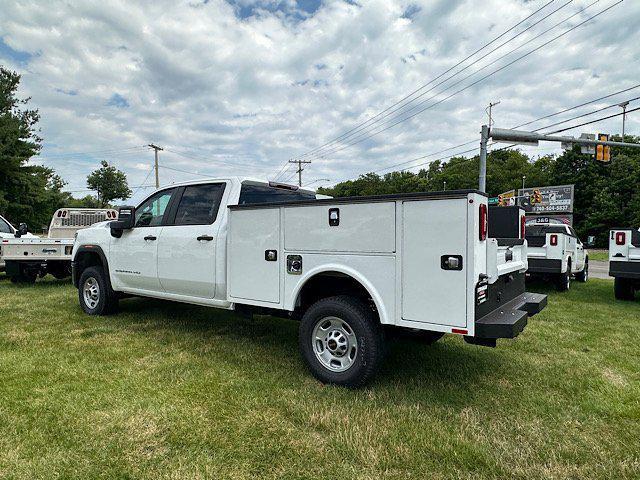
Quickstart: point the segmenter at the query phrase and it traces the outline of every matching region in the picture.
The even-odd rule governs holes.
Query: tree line
[[[42,149],[42,140],[38,126],[40,116],[38,110],[27,107],[31,98],[18,99],[17,92],[20,81],[20,75],[0,65],[0,213],[15,225],[20,222],[25,222],[37,231],[41,227],[47,226],[55,210],[62,207],[77,207],[96,208],[108,206],[113,200],[130,198],[131,191],[128,187],[125,174],[105,161],[101,161],[101,166],[87,177],[87,188],[94,191],[97,195],[87,195],[82,198],[75,198],[68,192],[62,191],[66,183],[52,168],[29,163]]]
[[[494,197],[509,190],[521,188],[524,175],[527,187],[575,184],[574,226],[582,239],[594,234],[598,246],[608,246],[608,232],[611,227],[640,226],[640,149],[628,148],[611,148],[611,163],[596,162],[592,155],[581,154],[579,146],[558,156],[549,155],[536,158],[531,158],[520,151],[511,149],[499,150],[489,153],[487,163],[487,193]],[[478,185],[479,156],[467,157],[453,157],[448,162],[433,161],[428,167],[417,172],[396,171],[381,175],[374,173],[362,174],[359,178],[339,183],[333,187],[317,189],[319,193],[338,197],[431,191],[461,189],[476,189]],[[640,137],[625,135],[624,141],[632,143],[640,143]],[[612,140],[622,141],[620,137],[613,136]]]

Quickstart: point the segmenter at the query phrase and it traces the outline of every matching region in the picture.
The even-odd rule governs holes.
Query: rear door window
[[[10,234],[14,232],[13,231],[9,224],[4,219],[0,217],[0,233],[6,233]]]
[[[177,208],[175,218],[173,225],[207,225],[215,222],[225,188],[225,183],[215,183],[213,184],[192,185],[185,188]]]

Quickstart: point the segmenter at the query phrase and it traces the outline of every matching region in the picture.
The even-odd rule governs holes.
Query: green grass
[[[611,282],[592,280],[586,285],[573,282],[571,293],[557,294],[538,284],[534,289],[550,293],[549,305],[515,341],[501,341],[495,350],[465,344],[460,337],[450,336],[430,347],[407,341],[393,342],[383,370],[372,385],[359,391],[320,385],[307,374],[296,349],[296,322],[264,317],[248,320],[215,310],[143,299],[125,300],[120,315],[98,318],[82,314],[72,285],[52,280],[29,286],[15,286],[0,276],[0,478],[219,478],[493,479],[636,478],[640,477],[640,302],[614,302]]]
[[[590,249],[589,248],[588,253],[590,260],[602,261],[607,262],[609,261],[609,257],[608,250],[601,250]]]

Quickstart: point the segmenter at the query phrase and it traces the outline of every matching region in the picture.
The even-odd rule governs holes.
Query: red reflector
[[[554,234],[550,236],[550,245],[552,246],[556,246],[558,243],[558,236]]]
[[[616,232],[616,245],[625,245],[626,241],[626,236],[625,232]]]
[[[523,215],[521,218],[521,225],[520,238],[523,239],[525,238],[526,234],[526,219]]]
[[[466,335],[468,332],[469,331],[465,329],[461,329],[453,328],[451,331],[451,333],[457,334],[461,334]]]
[[[485,241],[487,234],[487,208],[486,204],[480,204],[479,209],[479,241]]]

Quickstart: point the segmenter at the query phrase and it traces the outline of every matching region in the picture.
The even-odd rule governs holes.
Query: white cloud
[[[103,157],[128,172],[132,186],[142,183],[154,157],[141,146],[153,141],[168,148],[161,155],[161,163],[182,170],[211,174],[249,174],[260,176],[275,173],[287,159],[331,140],[429,81],[486,42],[543,5],[543,1],[493,0],[478,2],[375,0],[360,3],[332,0],[299,9],[294,2],[236,0],[233,5],[221,0],[204,3],[164,1],[137,3],[120,0],[51,3],[45,9],[39,1],[2,2],[0,62],[23,73],[22,94],[31,96],[42,114],[43,162],[55,168],[69,183],[70,190],[84,189],[86,176]],[[632,85],[639,79],[640,3],[627,1],[492,77],[417,116],[366,141],[317,160],[305,171],[306,178],[345,178],[476,139],[489,101],[502,100],[494,112],[499,125],[511,126]],[[577,0],[485,60],[420,99],[424,100],[592,2]],[[461,88],[615,2],[602,0],[545,36],[430,101],[425,106]],[[176,171],[161,170],[163,183],[197,177]],[[585,130],[619,131],[619,118]],[[627,120],[628,132],[639,133],[640,124],[632,113]],[[73,157],[68,153],[106,151],[100,154]],[[565,2],[556,1],[543,12],[548,12]],[[639,96],[640,89],[618,99]],[[586,109],[613,103],[617,98]]]

